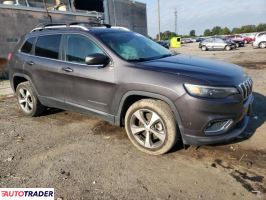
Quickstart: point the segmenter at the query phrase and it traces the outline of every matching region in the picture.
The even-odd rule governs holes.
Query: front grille
[[[240,84],[239,85],[239,89],[242,96],[244,100],[250,95],[252,91],[253,82],[249,77],[247,80]]]

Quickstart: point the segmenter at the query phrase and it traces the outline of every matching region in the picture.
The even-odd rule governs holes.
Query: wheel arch
[[[36,89],[29,76],[28,76],[24,74],[17,73],[13,75],[10,82],[11,84],[11,86],[14,92],[16,92],[16,89],[19,84],[23,82],[29,81],[34,90],[35,93],[38,94]]]
[[[130,91],[123,95],[123,96],[120,102],[117,114],[115,118],[115,124],[119,126],[123,126],[124,124],[124,120],[126,112],[131,105],[137,101],[141,100],[142,99],[146,99],[150,98],[159,100],[163,101],[169,105],[174,114],[177,125],[182,136],[183,129],[180,116],[175,105],[174,104],[169,98],[160,94],[153,93],[142,91]]]

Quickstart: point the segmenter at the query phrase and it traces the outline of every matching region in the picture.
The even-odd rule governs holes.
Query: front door
[[[70,105],[88,109],[92,111],[107,113],[111,114],[111,110],[110,110],[116,87],[114,75],[114,68],[110,64],[103,68],[99,68],[96,66],[90,66],[85,64],[85,57],[96,53],[100,53],[105,54],[103,50],[91,40],[88,36],[77,34],[68,34],[64,36],[65,51],[64,54],[65,63],[62,69],[64,73],[65,79],[68,80],[65,86],[65,102]]]

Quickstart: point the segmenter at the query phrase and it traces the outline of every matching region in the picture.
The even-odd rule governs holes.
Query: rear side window
[[[35,55],[37,56],[49,58],[56,59],[60,58],[59,57],[59,51],[60,47],[61,35],[44,35],[46,36],[42,36],[38,37],[38,39],[35,46]]]
[[[31,53],[34,42],[36,38],[35,37],[27,39],[25,43],[23,45],[21,49],[21,52],[29,54]]]

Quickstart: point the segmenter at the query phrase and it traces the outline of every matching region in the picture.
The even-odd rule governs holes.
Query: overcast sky
[[[202,34],[206,28],[211,28],[216,25],[224,27],[226,26],[231,29],[235,27],[239,27],[243,25],[263,23],[266,23],[266,0],[160,0],[161,10],[161,30],[162,32],[167,30],[174,31],[175,27],[174,16],[174,11],[176,7],[178,14],[178,33],[184,34],[188,34],[190,30],[195,29],[197,34]],[[136,0],[147,4],[148,27],[148,31],[150,36],[154,37],[158,33],[157,10],[157,0]]]

